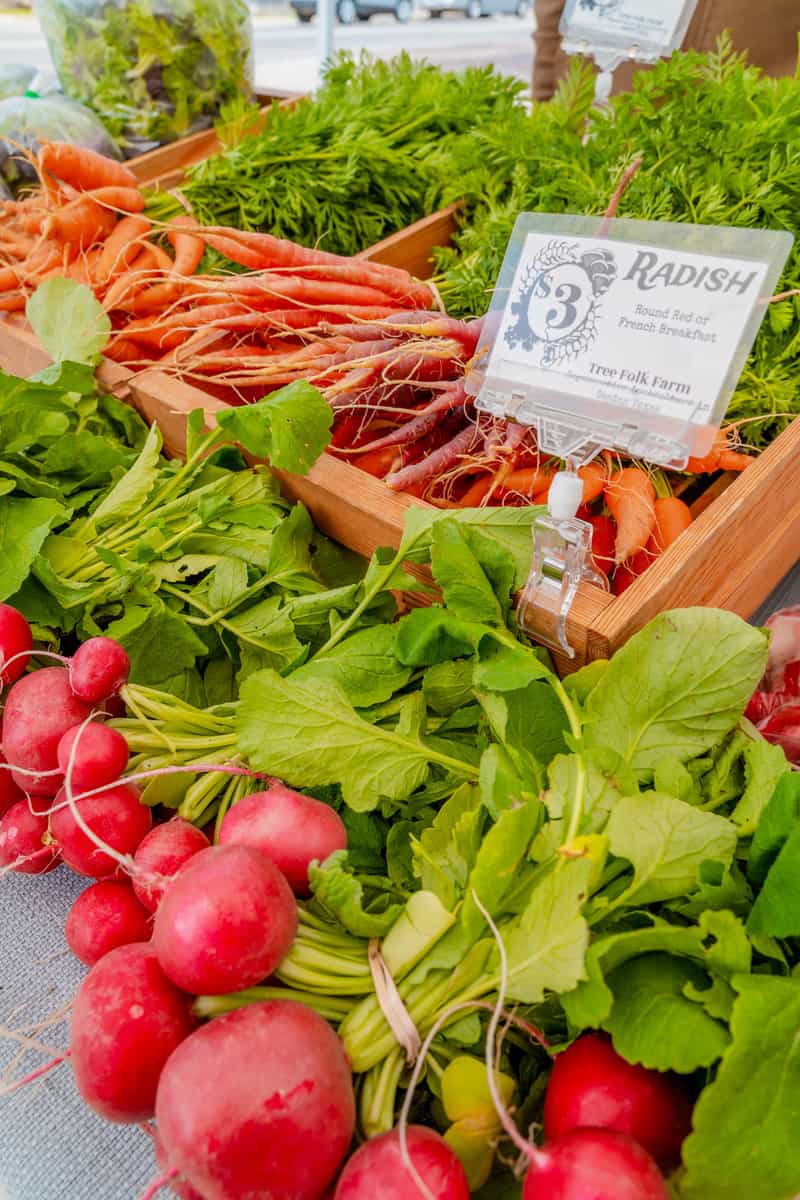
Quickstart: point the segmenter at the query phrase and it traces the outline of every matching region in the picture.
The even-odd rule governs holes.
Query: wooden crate
[[[800,491],[795,484],[796,463],[800,454],[800,417],[740,476],[718,475],[691,502],[694,524],[617,599],[593,586],[581,585],[567,622],[567,635],[575,651],[575,659],[556,658],[560,669],[566,672],[594,659],[609,656],[657,613],[670,608],[700,605],[723,607],[749,618],[800,557]],[[378,546],[398,546],[407,508],[424,502],[394,492],[380,481],[329,455],[324,455],[305,479],[278,472],[285,495],[305,503],[321,530],[360,553],[369,555]],[[202,407],[211,422],[224,403],[155,369],[134,376],[108,362],[101,370],[102,383],[133,403],[148,420],[160,423],[167,451],[180,455],[185,445],[185,414]],[[407,268],[420,278],[431,274],[431,249],[448,243],[455,227],[456,206],[436,213],[363,252],[363,257]],[[0,364],[22,375],[38,369],[46,360],[32,336],[9,322],[0,322]]]
[[[212,127],[155,149],[133,159],[127,163],[140,185],[165,190],[179,185],[188,168],[211,157],[222,148],[216,130]],[[256,99],[260,109],[260,119],[264,120],[271,109],[273,101],[277,100],[281,106],[295,104],[302,93],[274,91],[256,93]]]

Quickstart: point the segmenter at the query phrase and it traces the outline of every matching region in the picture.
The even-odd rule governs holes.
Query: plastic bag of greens
[[[35,154],[43,140],[65,141],[89,148],[110,157],[119,158],[120,152],[114,141],[95,114],[79,104],[60,96],[22,96],[0,100],[0,176],[13,190],[21,183],[34,181],[36,173],[20,146]]]
[[[0,65],[0,100],[24,94],[37,74],[37,67],[5,63]]]
[[[212,125],[220,107],[238,96],[249,96],[252,89],[252,29],[246,0],[35,0],[35,4],[64,93],[94,108],[129,156]]]

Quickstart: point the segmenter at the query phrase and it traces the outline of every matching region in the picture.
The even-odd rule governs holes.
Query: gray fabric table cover
[[[15,1094],[0,1099],[0,1200],[136,1200],[156,1173],[148,1134],[137,1128],[110,1125],[97,1117],[80,1101],[69,1067],[64,1064]],[[42,878],[8,875],[0,881],[0,1026],[5,1030],[27,1028],[59,1012],[68,1004],[85,970],[66,949],[63,931],[67,910],[87,882],[63,868]],[[0,1080],[8,1070],[17,1078],[46,1062],[40,1049],[23,1049],[7,1037],[0,1037]],[[777,608],[800,602],[800,563],[753,618],[757,623]],[[34,1035],[42,1045],[55,1050],[67,1046],[69,1029],[64,1021]]]

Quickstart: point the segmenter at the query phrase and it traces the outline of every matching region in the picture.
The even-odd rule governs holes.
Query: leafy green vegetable
[[[749,743],[744,750],[745,789],[731,815],[733,821],[739,825],[740,837],[755,832],[760,815],[772,796],[781,778],[791,771],[782,749],[759,738]]]
[[[346,803],[359,812],[376,808],[382,796],[391,800],[404,800],[425,781],[430,767],[435,763],[464,777],[478,774],[468,763],[446,756],[426,745],[421,738],[369,724],[352,709],[343,690],[331,680],[317,680],[312,687],[279,677],[274,671],[263,671],[247,680],[242,687],[239,721],[239,741],[244,754],[255,769],[272,771],[295,786],[312,788],[320,784],[340,783]]]
[[[415,62],[405,53],[388,63],[339,54],[327,71],[318,92],[290,108],[273,107],[268,121],[258,128],[230,125],[221,129],[224,152],[193,168],[183,189],[199,221],[209,224],[230,224],[243,229],[262,229],[279,236],[343,254],[354,254],[438,207],[463,147],[482,125],[498,119],[515,105],[522,85],[487,68],[447,73],[425,62]],[[155,210],[164,215],[171,211],[160,202]]]
[[[700,865],[708,860],[730,863],[736,844],[736,830],[729,820],[715,814],[702,812],[683,802],[650,791],[641,795],[621,797],[614,807],[606,828],[612,854],[630,861],[634,871],[633,881],[623,895],[627,904],[646,904],[682,896],[693,887]]]
[[[795,823],[768,872],[748,918],[748,931],[753,934],[768,935],[781,938],[800,936],[800,823]]]
[[[306,475],[329,442],[333,415],[330,406],[317,389],[302,381],[297,381],[275,393],[257,406],[242,406],[220,411],[217,415],[217,425],[228,437],[239,441],[254,454],[269,459],[274,467]]]
[[[694,1110],[693,1131],[684,1146],[685,1178],[680,1181],[680,1195],[688,1200],[781,1200],[797,1193],[800,1188],[800,1160],[796,1147],[796,1132],[800,1115],[800,1046],[796,1037],[800,1021],[800,980],[756,975],[736,977],[733,982],[737,995],[731,1023],[732,1042],[723,1057],[716,1079],[703,1091]]]
[[[34,332],[55,363],[65,362],[94,365],[98,362],[111,330],[110,319],[89,287],[66,278],[55,277],[42,283],[28,301],[26,307],[26,316]]]
[[[310,866],[309,878],[317,903],[330,913],[334,915],[345,929],[357,936],[364,937],[380,937],[388,933],[397,920],[403,907],[402,903],[391,903],[385,893],[378,893],[377,902],[365,907],[365,890],[361,881],[348,870],[348,856],[346,851],[338,851],[323,864]]]
[[[762,884],[782,845],[791,834],[800,819],[800,773],[789,772],[781,777],[759,821],[752,843],[748,860],[748,877],[754,884]]]
[[[648,72],[636,75],[629,91],[612,98],[607,106],[594,107],[594,73],[584,62],[577,62],[553,102],[533,105],[530,113],[509,109],[500,120],[482,124],[460,150],[458,166],[442,199],[462,202],[453,246],[436,252],[440,273],[436,281],[449,313],[458,317],[484,314],[517,216],[522,212],[603,214],[625,167],[640,154],[643,163],[623,195],[617,215],[639,219],[789,230],[796,242],[776,293],[800,287],[800,192],[795,131],[800,120],[800,85],[796,78],[770,79],[735,53],[727,36],[709,54],[677,52]],[[747,426],[747,443],[762,446],[781,430],[800,408],[800,299],[795,295],[775,306],[763,323],[728,410],[728,419],[760,418]]]
[[[39,498],[19,499],[7,496],[0,497],[0,599],[5,600],[20,588],[30,573],[33,564],[53,524],[63,521],[70,512],[55,500]]]
[[[589,941],[589,928],[581,912],[591,866],[585,859],[565,860],[560,869],[552,871],[535,890],[525,911],[513,922],[504,938],[508,955],[508,997],[530,1004],[536,1003],[542,999],[546,990],[562,993],[569,993],[585,975],[584,960]]]
[[[316,655],[313,662],[299,668],[291,677],[296,681],[312,687],[316,681],[327,679],[334,681],[341,687],[351,704],[362,708],[386,701],[409,681],[412,671],[398,663],[392,654],[396,638],[396,628],[388,625],[378,625],[358,631],[349,638],[324,654]]]
[[[640,635],[619,649],[586,701],[586,745],[615,746],[642,775],[648,775],[667,753],[684,762],[715,745],[734,727],[766,667],[767,637],[759,630],[746,626],[732,614],[712,609],[683,609],[657,616]],[[692,655],[684,655],[685,637],[691,629],[695,639]]]
[[[694,985],[700,989],[707,987],[707,976],[690,959],[655,953],[630,960],[607,976],[607,983],[614,996],[613,1007],[603,1026],[612,1036],[615,1048],[630,1062],[637,1062],[651,1068],[689,1073],[714,1063],[724,1051],[730,1039],[725,1025],[709,1016],[702,1006],[686,996],[687,985]]]

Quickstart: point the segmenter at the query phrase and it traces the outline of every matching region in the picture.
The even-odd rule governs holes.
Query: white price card
[[[612,69],[626,58],[650,63],[681,45],[698,0],[568,0],[560,25],[564,48],[567,53],[589,54],[605,69]]]
[[[537,427],[541,449],[564,456],[590,457],[599,447],[617,448],[665,465],[682,466],[689,455],[705,454],[722,419],[792,243],[789,233],[525,213],[515,227],[482,338],[483,362],[468,376],[467,390],[480,393],[477,407]]]

